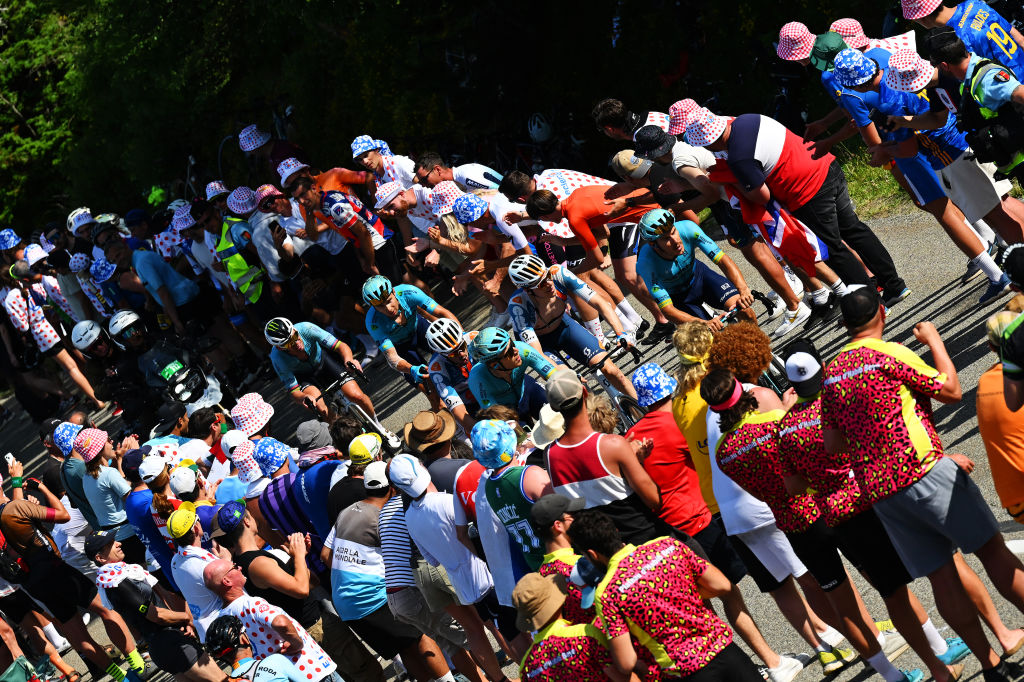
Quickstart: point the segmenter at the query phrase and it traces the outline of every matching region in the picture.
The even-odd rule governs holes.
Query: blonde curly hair
[[[714,335],[705,324],[698,322],[686,322],[677,326],[672,338],[673,345],[680,359],[681,367],[677,374],[678,386],[676,392],[676,396],[682,396],[689,393],[698,386],[707,372],[707,357],[714,340]]]
[[[599,433],[616,434],[618,427],[618,414],[607,397],[603,395],[598,396],[589,396],[587,402],[587,408],[588,418],[592,428]]]
[[[742,383],[755,383],[769,366],[772,358],[771,343],[769,337],[754,322],[741,322],[727,327],[716,334],[708,356],[708,369],[719,368],[730,370]]]

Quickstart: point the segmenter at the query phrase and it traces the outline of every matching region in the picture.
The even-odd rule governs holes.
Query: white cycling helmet
[[[179,208],[183,206],[189,206],[189,202],[183,199],[177,199],[170,202],[166,208],[167,211],[175,212]]]
[[[97,341],[103,332],[102,328],[97,322],[90,320],[84,320],[79,322],[73,327],[72,334],[72,341],[75,348],[81,351],[86,351]]]
[[[458,322],[442,317],[431,322],[426,331],[426,341],[431,350],[437,353],[446,354],[453,352],[461,346],[464,341],[463,336],[463,330]]]
[[[293,323],[289,319],[282,317],[275,317],[267,322],[264,329],[265,338],[270,345],[274,347],[281,347],[285,345],[292,336],[295,330]]]
[[[540,113],[534,113],[530,118],[528,124],[528,129],[529,135],[532,141],[538,144],[544,143],[550,140],[553,134],[552,129],[546,117]]]
[[[120,340],[124,331],[133,325],[142,323],[141,317],[134,310],[120,310],[111,318],[108,324],[108,333],[115,344],[123,350],[124,346],[121,344]]]
[[[541,282],[547,274],[548,270],[546,265],[542,259],[531,254],[517,256],[509,266],[508,273],[511,280],[516,287],[525,288],[533,288]]]
[[[66,222],[67,230],[73,234],[75,230],[76,219],[81,215],[86,214],[91,214],[89,207],[81,207],[73,210],[68,216]]]

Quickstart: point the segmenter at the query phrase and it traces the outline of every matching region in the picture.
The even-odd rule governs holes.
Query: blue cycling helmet
[[[470,352],[475,362],[487,363],[498,359],[505,353],[512,342],[509,332],[502,328],[496,327],[487,327],[480,331],[471,344]]]
[[[649,241],[654,241],[659,237],[667,233],[675,223],[675,217],[673,213],[663,208],[658,208],[647,212],[643,215],[639,224],[640,237],[644,240]]]
[[[362,297],[365,303],[369,305],[378,305],[386,303],[386,302],[394,290],[392,284],[386,276],[380,275],[375,275],[366,280],[362,287]]]
[[[515,431],[508,423],[498,420],[483,420],[475,424],[471,432],[471,440],[475,457],[480,464],[489,469],[498,469],[510,463],[515,455],[518,441]]]

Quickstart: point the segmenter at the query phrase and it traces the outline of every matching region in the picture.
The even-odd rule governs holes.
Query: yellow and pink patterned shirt
[[[604,667],[613,663],[607,647],[607,640],[600,630],[590,624],[573,624],[563,618],[552,622],[535,634],[533,644],[521,661],[520,672],[522,679],[531,682],[563,682],[569,680],[576,682],[604,682],[608,679],[604,672]]]

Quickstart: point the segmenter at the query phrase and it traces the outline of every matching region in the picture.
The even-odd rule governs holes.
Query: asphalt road
[[[923,351],[912,335],[913,324],[923,320],[933,321],[944,338],[959,372],[965,397],[957,404],[936,406],[935,419],[948,451],[965,453],[977,463],[973,476],[999,521],[1008,542],[1020,538],[1024,527],[1013,522],[998,505],[984,448],[977,430],[975,395],[978,377],[996,361],[984,342],[984,320],[1009,300],[1009,295],[983,308],[977,303],[987,281],[981,275],[964,284],[960,281],[968,261],[945,236],[940,227],[928,215],[918,212],[872,222],[912,290],[911,296],[891,309],[886,339],[904,343],[917,352]],[[428,403],[379,359],[366,371],[371,380],[370,394],[386,425],[396,432],[420,409],[425,409]],[[772,600],[760,594],[751,580],[745,579],[740,583],[751,611],[770,645],[778,652],[809,652],[808,648],[781,616]],[[34,424],[19,410],[18,416],[3,426],[3,448],[17,454],[31,470],[42,462],[43,452],[37,441]],[[274,432],[281,440],[290,441],[296,425],[307,417],[276,384],[266,383],[258,389],[275,405]],[[487,315],[480,298],[456,298],[437,290],[438,301],[452,309],[469,329],[484,322]],[[811,334],[826,358],[833,357],[845,339],[839,327],[819,328]],[[968,560],[989,587],[1005,623],[1011,628],[1024,625],[1024,614],[1018,613],[993,590],[979,564],[970,556]],[[920,580],[911,586],[945,636],[953,636],[936,611],[928,582]],[[678,363],[668,343],[646,350],[644,361],[656,360],[672,373]],[[878,621],[887,617],[880,599],[858,575],[855,579],[872,614]],[[857,680],[870,678],[873,672],[859,661],[830,678],[837,680]],[[754,287],[768,290],[735,250],[725,247]],[[901,669],[924,667],[911,650],[895,661]],[[978,662],[969,656],[964,679],[981,679]],[[812,680],[824,678],[815,661],[797,679]],[[98,416],[102,425],[117,429],[109,410]],[[95,623],[90,629],[105,641]],[[778,322],[768,322],[764,328],[769,332]],[[636,309],[649,316],[638,304]]]

